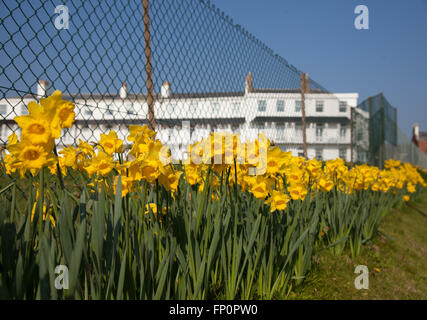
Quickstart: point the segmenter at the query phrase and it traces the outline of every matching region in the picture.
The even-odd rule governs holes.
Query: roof
[[[169,126],[180,125],[182,124],[182,121],[190,121],[190,125],[203,124],[240,124],[245,122],[245,118],[192,118],[166,119],[158,118],[154,120],[157,124]],[[121,124],[125,125],[136,124],[148,124],[148,120],[144,118],[139,119],[76,119],[74,124],[81,125],[97,125],[101,124],[108,125],[117,125]]]
[[[246,93],[242,91],[236,91],[234,92],[205,92],[183,93],[178,93],[172,92],[168,98],[164,98],[158,93],[154,94],[154,99],[182,99],[228,97],[243,97]],[[62,98],[70,100],[81,99],[85,100],[100,99],[122,100],[119,93],[76,93],[74,94],[64,93]],[[277,89],[271,88],[263,89],[255,88],[249,93],[299,93],[302,91],[298,88]],[[126,99],[131,100],[147,100],[148,96],[147,94],[139,93],[129,93]],[[8,98],[29,99],[39,99],[40,97],[35,93],[31,93],[23,96],[15,96]],[[311,89],[310,93],[325,94],[329,94],[331,93],[320,89]]]
[[[171,93],[169,97],[167,98],[162,97],[160,94],[154,94],[154,99],[178,99],[201,98],[230,97],[243,97],[245,93],[243,92],[203,92],[199,93]],[[101,94],[97,93],[80,93],[72,94],[64,93],[62,96],[63,99],[69,100],[82,99],[84,100],[101,99],[122,100],[119,93],[112,94],[110,93]],[[129,93],[126,99],[131,100],[147,100],[148,96],[147,94],[141,94]],[[18,96],[7,98],[8,99],[14,98],[23,99],[39,99],[40,97],[36,94],[27,94],[23,97]]]
[[[279,89],[269,88],[265,89],[255,88],[250,92],[255,93],[301,93],[301,92],[300,88],[293,88]],[[310,89],[310,92],[306,92],[306,94],[313,93],[318,93],[329,94],[331,93],[324,90],[318,89]]]
[[[258,116],[253,119],[252,122],[296,122],[300,123],[302,122],[302,118],[301,117],[277,116]],[[345,117],[326,117],[328,116],[323,117],[307,116],[306,119],[307,122],[314,122],[318,123],[331,122],[338,122],[345,123],[350,122],[350,119]]]

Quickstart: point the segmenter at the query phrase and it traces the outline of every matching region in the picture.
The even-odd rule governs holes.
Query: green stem
[[[12,195],[11,212],[11,221],[13,224],[15,212],[16,200],[16,184],[14,184],[12,188]]]
[[[65,188],[65,187],[62,175],[61,169],[59,163],[58,154],[56,149],[56,145],[55,144],[53,150],[55,155],[57,158],[57,164],[56,162],[57,167],[59,182],[60,180],[60,185],[63,191]]]
[[[41,235],[43,230],[42,226],[43,222],[43,214],[44,194],[44,181],[45,183],[44,169],[42,168],[39,174],[40,181],[39,188],[39,238],[40,236],[39,241],[41,240]]]

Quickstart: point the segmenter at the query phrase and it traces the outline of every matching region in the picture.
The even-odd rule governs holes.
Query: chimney
[[[37,84],[37,96],[40,97],[46,97],[48,94],[48,89],[49,83],[45,80],[39,80]]]
[[[252,76],[251,72],[249,72],[246,78],[245,85],[245,92],[246,94],[252,92],[253,92],[252,80]]]
[[[163,81],[161,88],[161,97],[164,98],[169,98],[171,94],[171,92],[170,83],[167,81]]]
[[[119,91],[120,98],[122,99],[126,99],[127,97],[127,86],[126,82],[123,82],[122,86]]]
[[[419,140],[419,125],[418,123],[414,123],[413,128],[413,139],[414,137],[417,144]]]

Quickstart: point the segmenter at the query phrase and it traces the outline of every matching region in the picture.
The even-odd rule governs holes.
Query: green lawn
[[[347,255],[335,257],[327,249],[315,254],[313,268],[302,286],[294,290],[287,298],[294,299],[427,299],[427,192],[425,192],[421,201],[409,203],[399,210],[393,209],[383,222],[380,229],[388,236],[380,235],[372,242],[363,247],[361,254],[358,258],[352,259]],[[354,281],[357,276],[354,272],[356,265],[366,265],[369,270],[369,290],[357,290],[354,285]]]

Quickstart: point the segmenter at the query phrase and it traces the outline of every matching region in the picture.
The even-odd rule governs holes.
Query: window
[[[198,104],[196,103],[191,103],[189,106],[189,111],[192,115],[193,114],[196,112]]]
[[[261,122],[253,122],[252,124],[252,128],[260,129],[264,129],[265,124]]]
[[[234,124],[234,122],[231,126],[232,132],[237,132],[235,133],[239,132],[240,128],[240,125],[238,124]]]
[[[107,115],[113,115],[113,110],[109,108],[111,107],[108,106],[106,112]]]
[[[341,125],[340,130],[340,137],[341,139],[345,139],[346,138],[347,128],[343,125]]]
[[[316,124],[316,141],[322,141],[323,134],[323,130],[324,126],[323,124]]]
[[[25,115],[29,114],[28,111],[27,107],[25,105],[21,105],[21,115]]]
[[[0,105],[0,115],[6,115],[7,111],[7,105]]]
[[[89,116],[93,115],[93,111],[89,108],[86,108],[84,112],[84,114]]]
[[[295,128],[296,137],[301,138],[303,134],[302,133],[302,126],[301,124],[297,124],[296,123]]]
[[[347,148],[343,147],[339,149],[339,157],[345,161],[347,161]]]
[[[298,157],[304,157],[304,150],[302,149],[298,149],[297,153]]]
[[[233,103],[232,104],[232,113],[234,114],[238,114],[240,110],[240,102],[235,102]]]
[[[295,112],[301,112],[302,105],[302,101],[300,100],[296,100],[295,103]]]
[[[128,104],[126,107],[127,110],[126,111],[128,115],[132,115],[135,114],[134,107],[133,109],[133,104]]]
[[[323,108],[324,102],[320,100],[318,101],[316,101],[316,112],[323,112]]]
[[[167,115],[170,115],[174,113],[176,106],[176,104],[171,104],[171,103],[167,105],[166,110]]]
[[[319,148],[316,148],[315,151],[315,157],[316,159],[321,161],[322,159],[323,161],[323,149]]]
[[[218,114],[219,112],[219,103],[217,102],[212,102],[211,105],[211,113],[214,114]]]
[[[277,100],[276,107],[277,105],[277,112],[284,112],[285,106],[284,101],[282,100]]]
[[[259,100],[258,103],[258,111],[261,112],[265,112],[266,110],[266,100]]]
[[[285,129],[285,123],[283,122],[278,122],[280,123],[276,123],[276,128],[281,131],[284,131]]]
[[[359,141],[361,141],[363,138],[363,131],[364,130],[360,129],[357,131],[357,135],[356,139]]]
[[[347,108],[347,102],[345,101],[340,101],[339,104],[339,112],[346,112]]]

